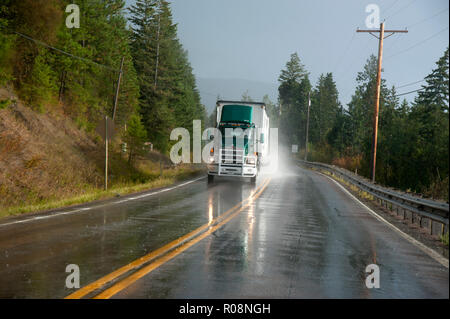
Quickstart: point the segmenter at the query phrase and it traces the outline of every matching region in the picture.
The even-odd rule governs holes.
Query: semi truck
[[[262,166],[268,164],[269,142],[269,118],[266,111],[266,106],[264,103],[243,101],[229,101],[219,100],[216,104],[216,132],[220,132],[220,138],[211,136],[210,139],[215,139],[214,144],[210,151],[210,160],[208,164],[208,183],[213,182],[215,176],[245,177],[250,178],[251,182],[255,183]]]

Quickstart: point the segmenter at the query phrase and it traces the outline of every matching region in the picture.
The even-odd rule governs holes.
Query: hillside
[[[56,198],[80,193],[87,185],[94,186],[102,184],[102,177],[97,164],[91,155],[98,153],[99,147],[94,140],[84,132],[78,129],[72,121],[61,113],[55,112],[51,114],[40,114],[23,105],[15,95],[4,89],[0,89],[0,100],[10,99],[11,103],[7,108],[0,110],[0,208],[9,205],[17,205],[34,202],[47,198]]]
[[[104,173],[104,144],[100,138],[95,132],[89,133],[81,129],[67,116],[62,112],[62,108],[57,106],[50,106],[48,113],[40,113],[23,104],[13,92],[4,88],[0,88],[0,163],[0,212],[10,207],[24,207],[28,205],[37,205],[48,202],[80,196],[103,189]],[[135,165],[128,164],[126,157],[121,155],[119,140],[111,145],[109,175],[111,188],[127,185],[137,185],[159,179],[159,160],[163,162],[164,177],[177,175],[180,171],[171,169],[169,159],[155,152],[147,155],[147,159],[141,158],[136,161]]]

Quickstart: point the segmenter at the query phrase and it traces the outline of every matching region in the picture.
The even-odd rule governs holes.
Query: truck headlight
[[[253,158],[247,158],[247,162],[246,160],[247,164],[249,164],[254,165],[255,163],[255,159]]]
[[[209,162],[212,163],[214,162],[214,158],[212,155],[209,159]]]

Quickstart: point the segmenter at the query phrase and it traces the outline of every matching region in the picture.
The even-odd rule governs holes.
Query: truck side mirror
[[[209,130],[208,128],[207,133],[208,138],[210,141],[214,139],[214,136],[210,129]]]
[[[260,137],[260,141],[262,145],[264,142],[264,133],[261,133]]]

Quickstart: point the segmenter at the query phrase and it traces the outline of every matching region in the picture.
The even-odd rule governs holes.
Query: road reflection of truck
[[[217,103],[217,110],[216,127],[220,132],[222,137],[220,141],[215,141],[214,146],[210,151],[210,161],[208,164],[208,182],[212,182],[215,176],[251,177],[251,183],[255,183],[257,175],[259,174],[261,165],[265,165],[268,161],[269,143],[269,118],[266,112],[266,108],[265,103],[237,101],[225,101],[219,100]]]

